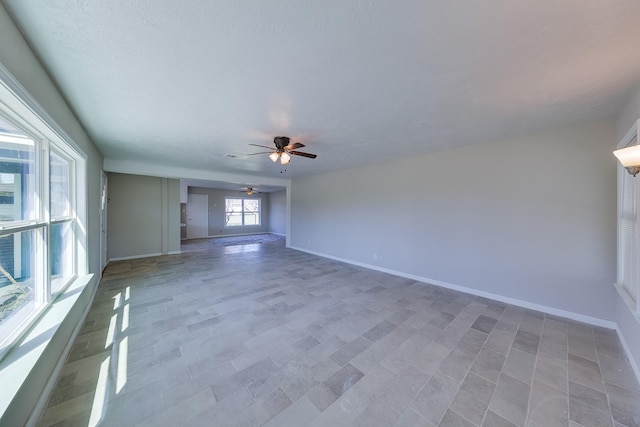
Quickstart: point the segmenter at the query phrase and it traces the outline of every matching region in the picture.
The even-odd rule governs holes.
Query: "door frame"
[[[208,215],[209,211],[208,204],[208,194],[188,194],[187,204],[186,209],[186,231],[187,239],[191,239],[204,238],[208,237],[209,233],[209,220]],[[191,219],[189,215],[189,198],[193,198],[193,199],[198,198],[202,201],[206,201],[204,205],[205,210],[203,214],[205,222],[204,224],[199,224],[199,227],[204,226],[204,235],[200,236],[194,236],[189,233]]]
[[[101,199],[100,218],[100,271],[102,272],[106,267],[108,263],[107,256],[107,229],[108,199],[108,178],[104,170],[101,174],[100,187],[101,194],[100,201]]]

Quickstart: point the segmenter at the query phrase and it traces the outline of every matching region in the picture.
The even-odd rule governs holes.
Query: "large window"
[[[73,195],[74,173],[75,167],[73,154],[68,148],[37,135],[32,129],[29,133],[14,123],[0,111],[0,356],[5,352],[9,345],[51,302],[77,274],[76,261],[76,222]]]
[[[260,199],[256,198],[225,198],[225,226],[229,227],[240,226],[246,226],[261,225]]]

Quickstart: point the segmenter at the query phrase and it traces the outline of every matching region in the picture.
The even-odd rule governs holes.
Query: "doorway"
[[[186,225],[187,239],[202,238],[208,237],[208,195],[198,194],[188,194],[186,209]]]

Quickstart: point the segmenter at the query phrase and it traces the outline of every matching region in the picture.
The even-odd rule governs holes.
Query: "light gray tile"
[[[173,405],[145,419],[144,423],[148,425],[178,425],[184,418],[184,414],[199,414],[205,411],[216,403],[213,393],[210,389],[203,389],[197,393],[178,401]]]
[[[487,334],[491,333],[494,327],[497,322],[497,319],[493,318],[484,315],[480,315],[471,327],[472,328]]]
[[[458,388],[458,384],[454,381],[438,373],[436,373],[426,384],[422,390],[414,400],[410,407],[433,424],[438,425],[445,413]]]
[[[613,330],[613,334],[594,334],[595,338],[596,349],[597,353],[601,356],[605,356],[613,358],[625,358],[624,348]]]
[[[566,358],[567,352],[567,339],[566,335],[563,337],[559,337],[544,335],[544,331],[540,341],[539,352],[559,359]]]
[[[322,384],[318,384],[309,390],[305,397],[321,412],[328,408],[339,397],[329,389],[326,385]]]
[[[320,414],[320,411],[305,397],[304,397],[285,409],[266,423],[265,427],[297,426],[302,426],[306,425]]]
[[[481,427],[516,427],[516,425],[509,421],[498,415],[494,411],[488,410],[483,423]]]
[[[306,337],[297,342],[293,345],[294,348],[302,351],[306,351],[313,347],[314,347],[320,343],[317,339],[310,335]]]
[[[261,418],[260,422],[265,422],[277,415],[285,409],[292,405],[291,401],[284,391],[279,388],[267,395],[257,401],[263,411],[264,414]]]
[[[527,415],[530,390],[530,386],[503,373],[500,376],[490,403],[489,408],[497,414],[518,426],[524,426]]]
[[[434,373],[451,352],[449,349],[436,342],[431,342],[419,350],[411,360],[414,365],[423,372],[430,375]]]
[[[372,342],[377,341],[395,329],[398,325],[394,323],[387,320],[383,321],[367,331],[367,332],[361,335],[365,338]]]
[[[605,394],[574,382],[569,382],[569,409],[570,419],[581,424],[585,427],[606,427],[612,425],[612,419],[607,398]]]
[[[474,361],[476,356],[470,353],[457,350],[453,350],[450,354],[442,363],[440,366],[439,371],[440,372],[448,377],[453,379],[458,382],[461,382]]]
[[[568,340],[568,352],[573,355],[595,362],[599,361],[598,360],[595,343],[591,335],[587,337],[581,336],[575,336],[569,335]]]
[[[399,413],[403,412],[413,400],[417,394],[428,380],[430,376],[424,373],[420,370],[412,366],[407,366],[385,390],[380,395],[381,399],[391,406],[395,410]]]
[[[455,348],[455,350],[459,350],[473,355],[477,355],[484,345],[488,337],[486,333],[473,329],[469,329]]]
[[[363,377],[362,373],[350,364],[347,364],[322,383],[311,389],[307,395],[311,401],[320,411],[323,411]]]
[[[518,329],[530,333],[534,335],[540,335],[543,328],[544,314],[539,312],[535,312],[530,310],[525,313],[525,314]]]
[[[455,317],[455,315],[449,313],[443,312],[439,312],[437,315],[432,318],[429,322],[429,324],[437,327],[441,329],[445,328]]]
[[[633,391],[640,391],[640,385],[637,380],[634,372],[626,356],[624,357],[613,358],[603,355],[599,355],[599,365],[603,379],[609,383],[614,384]]]
[[[539,353],[537,357],[534,376],[534,380],[555,388],[563,393],[567,393],[568,375],[567,360],[555,358],[542,353]]]
[[[511,345],[515,336],[515,331],[513,333],[497,329],[499,322],[489,336],[485,344],[485,348],[489,349],[506,356],[511,348]]]
[[[368,339],[362,337],[358,337],[341,348],[329,356],[333,360],[340,366],[344,366],[356,356],[363,352],[365,350],[371,345],[371,341],[367,340]]]
[[[450,405],[450,408],[466,419],[477,425],[481,424],[496,385],[470,372],[465,378],[459,390]]]
[[[352,359],[350,363],[362,372],[366,374],[372,369],[378,365],[381,360],[395,350],[396,348],[381,341],[379,341],[374,343],[368,348],[360,354]]]
[[[481,424],[494,427],[565,425],[596,425],[603,420],[616,418],[616,426],[634,425],[640,389],[614,329],[608,330],[352,266],[284,248],[283,241],[274,247],[265,243],[252,252],[243,252],[241,247],[215,245],[206,241],[186,243],[182,254],[110,264],[38,426],[87,424],[100,362],[104,361],[104,341],[113,309],[113,295],[131,287],[127,382],[121,390],[110,389],[103,425],[161,424],[170,421],[192,426],[209,425],[214,419],[225,425],[269,425],[352,426],[358,423],[431,426],[478,421],[485,399],[491,399]],[[488,391],[470,392],[472,380],[494,389],[492,397]],[[272,259],[287,259],[289,267],[271,269]],[[531,360],[537,356],[531,394]],[[568,389],[569,359],[571,364],[571,394]]]
[[[436,425],[426,419],[409,407],[408,409],[403,412],[393,426],[394,427],[414,427],[418,426],[427,427],[436,427]]]
[[[609,399],[612,414],[615,421],[623,425],[636,427],[640,426],[640,391],[631,391],[613,384],[606,384],[606,389]]]
[[[599,391],[605,392],[598,364],[589,360],[570,354],[568,355],[568,368],[569,380],[581,384]]]
[[[512,348],[507,357],[503,369],[504,373],[527,384],[531,383],[536,361],[536,356],[530,353],[515,348]]]
[[[471,372],[472,372],[494,383],[496,383],[501,372],[505,361],[505,356],[489,349],[484,348],[479,353],[471,368]]]
[[[522,330],[518,330],[514,339],[512,346],[520,350],[528,352],[534,355],[538,354],[537,353],[540,339],[540,336]]]
[[[467,420],[463,417],[454,411],[449,408],[445,414],[438,427],[475,427],[475,425]]]
[[[379,427],[393,426],[401,414],[395,410],[385,402],[378,399],[376,399],[368,405],[362,413],[356,418],[355,423],[356,426],[368,427],[381,426]]]
[[[569,419],[568,406],[568,395],[542,383],[534,381],[532,389],[529,408],[530,412],[529,417],[530,421],[540,426],[553,427],[564,427],[568,426]]]

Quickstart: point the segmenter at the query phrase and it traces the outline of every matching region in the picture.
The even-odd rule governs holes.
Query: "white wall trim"
[[[177,251],[170,251],[169,250],[168,255],[173,255],[180,254],[183,252],[179,250]]]
[[[45,124],[50,132],[58,139],[63,141],[71,147],[77,153],[75,154],[87,160],[87,156],[84,152],[74,141],[57,123],[50,115],[8,70],[4,65],[0,64],[0,84],[16,98],[20,100],[23,105],[34,115],[39,118],[41,122]],[[53,135],[47,135],[48,138]]]
[[[231,237],[248,236],[252,235],[269,234],[274,234],[267,231],[263,231],[265,232],[253,232],[245,233],[229,234],[211,235],[207,237],[206,238],[218,238]],[[196,238],[194,239],[190,239],[192,240],[205,239],[205,238]]]
[[[279,236],[286,237],[286,234],[284,233],[268,232],[268,234],[278,235]]]
[[[625,287],[621,284],[615,283],[614,287],[625,304],[635,319],[637,323],[640,323],[640,312],[636,309],[637,304],[630,295]]]
[[[148,254],[143,254],[131,256],[119,257],[110,258],[107,263],[107,264],[112,261],[117,261],[128,260],[145,258],[152,257],[160,256],[163,254],[161,253],[150,253]]]
[[[259,181],[262,186],[269,186],[287,187],[291,184],[289,179],[268,177],[238,173],[223,172],[208,170],[202,170],[165,165],[154,164],[130,160],[119,160],[104,158],[103,163],[103,169],[109,172],[181,179],[189,179],[215,181],[219,181],[240,184],[246,182]]]
[[[637,378],[638,382],[640,382],[640,369],[636,361],[633,356],[633,354],[630,349],[620,329],[616,323],[616,332],[623,347],[632,368]]]
[[[377,266],[341,258],[293,246],[287,246],[292,249],[334,260],[397,276],[415,280],[421,282],[478,296],[533,310],[567,318],[573,320],[593,325],[611,329],[617,329],[617,325],[615,322],[551,307],[487,292],[424,277],[406,273]]]

